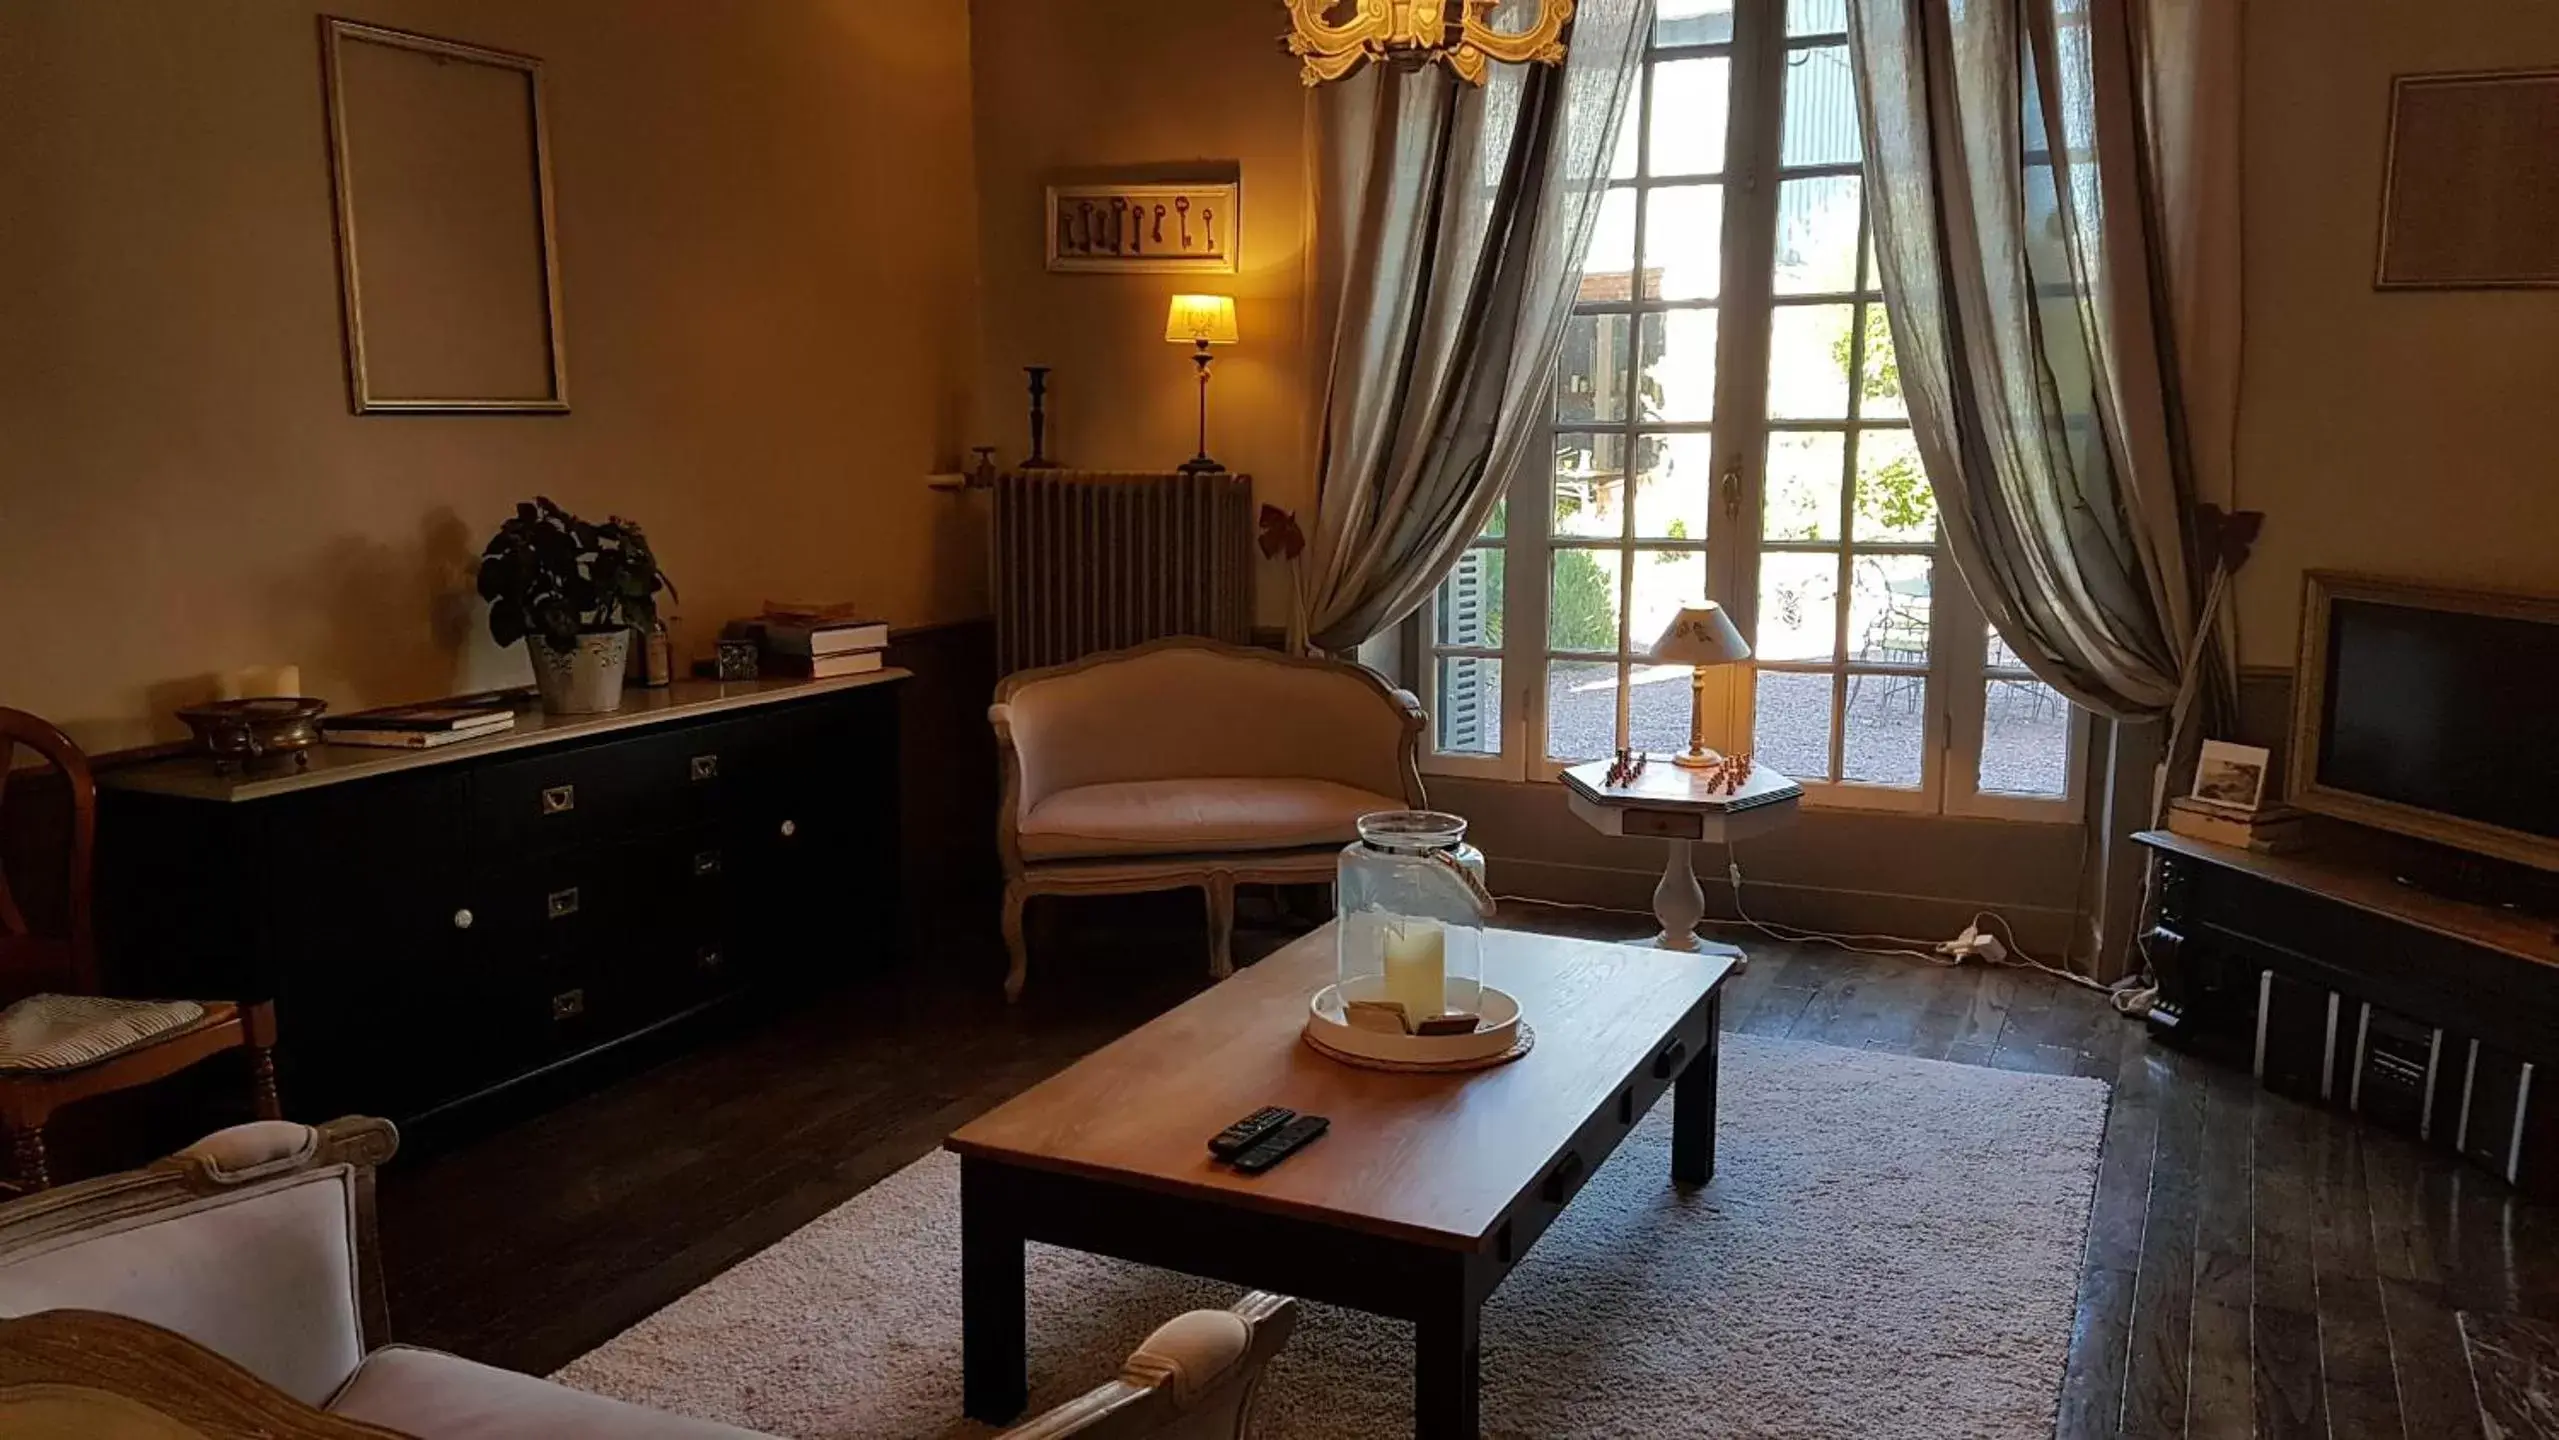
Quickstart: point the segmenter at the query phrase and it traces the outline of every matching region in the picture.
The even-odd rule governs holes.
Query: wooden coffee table
[[[1328,925],[1149,1023],[959,1130],[946,1143],[962,1160],[965,1410],[994,1424],[1013,1419],[1026,1404],[1025,1242],[1035,1240],[1396,1317],[1416,1324],[1416,1431],[1425,1440],[1478,1434],[1479,1308],[1661,1094],[1676,1088],[1671,1181],[1702,1186],[1713,1177],[1720,990],[1733,958],[1502,931],[1485,933],[1485,979],[1517,996],[1536,1038],[1530,1054],[1499,1068],[1464,1074],[1405,1074],[1356,1069],[1319,1055],[1299,1039],[1309,997],[1335,976],[1334,939]],[[1331,1117],[1330,1132],[1257,1179],[1212,1162],[1205,1142],[1225,1125],[1268,1103]]]

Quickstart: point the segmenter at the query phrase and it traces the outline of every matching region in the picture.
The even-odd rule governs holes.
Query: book
[[[381,748],[399,748],[418,749],[435,748],[505,732],[514,729],[513,719],[510,715],[504,723],[483,725],[459,730],[344,729],[324,724],[324,735],[329,744]]]
[[[762,623],[762,642],[765,648],[780,655],[821,656],[885,648],[888,642],[888,626],[882,621],[842,621],[808,624],[780,621],[767,617]]]
[[[2302,813],[2282,806],[2245,816],[2207,803],[2188,803],[2188,796],[2171,801],[2165,818],[2170,833],[2268,855],[2299,848],[2305,837]]]
[[[881,670],[884,660],[879,650],[862,650],[828,655],[804,656],[768,651],[762,661],[763,672],[771,676],[816,679],[835,678]]]
[[[515,720],[512,709],[504,706],[460,704],[443,702],[387,707],[328,717],[323,728],[334,730],[445,731],[511,727]]]

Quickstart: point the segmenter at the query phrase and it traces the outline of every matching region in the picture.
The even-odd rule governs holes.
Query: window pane
[[[1902,393],[1892,333],[1886,308],[1881,302],[1864,305],[1863,378],[1860,400],[1860,415],[1872,419],[1906,419],[1907,405]]]
[[[1636,192],[1631,187],[1609,190],[1604,196],[1591,232],[1579,294],[1583,300],[1623,300],[1629,298],[1635,255]]]
[[[1713,417],[1718,316],[1711,308],[1649,313],[1641,317],[1644,414],[1650,418],[1676,422],[1710,421]]]
[[[1720,56],[1660,63],[1653,67],[1652,110],[1648,137],[1650,173],[1653,177],[1721,173],[1725,163],[1730,61]]]
[[[1931,618],[1931,557],[1924,555],[1860,556],[1853,564],[1850,634],[1855,660],[1921,666],[1928,664]]]
[[[1617,669],[1615,662],[1549,661],[1547,669],[1546,748],[1549,759],[1576,761],[1610,756],[1618,748],[1616,723]]]
[[[1624,472],[1622,435],[1559,431],[1556,435],[1556,453],[1552,484],[1551,532],[1558,536],[1621,537]]]
[[[1434,718],[1434,745],[1442,753],[1497,755],[1501,748],[1501,663],[1498,659],[1443,656],[1438,661],[1437,709]]]
[[[2025,666],[2023,661],[1994,629],[1985,627],[1985,663],[1987,668],[2024,670]]]
[[[1497,649],[1503,640],[1503,582],[1506,556],[1500,549],[1477,547],[1466,550],[1440,586],[1435,607],[1435,643],[1444,646]]]
[[[2068,794],[2070,707],[2059,693],[2039,682],[1996,678],[1987,683],[1978,787],[1982,792],[2059,798]]]
[[[1732,39],[1734,0],[1662,0],[1657,9],[1655,43],[1661,46],[1726,42]]]
[[[1479,537],[1489,539],[1500,539],[1506,534],[1507,494],[1496,500],[1493,507],[1479,533]]]
[[[1861,159],[1855,89],[1846,44],[1794,48],[1788,52],[1780,165],[1797,166],[1856,163]]]
[[[1630,92],[1624,103],[1607,178],[1614,180],[1633,179],[1637,174],[1643,120],[1639,93]]]
[[[1662,763],[1687,749],[1693,700],[1692,668],[1682,666],[1638,664],[1631,670],[1629,694],[1629,745],[1647,753]]]
[[[1914,675],[1868,675],[1849,676],[1846,708],[1841,779],[1913,789],[1922,782],[1926,718],[1926,677]]]
[[[1798,541],[1837,541],[1840,532],[1842,483],[1845,466],[1845,437],[1837,433],[1775,433],[1769,435],[1763,507],[1763,539]]]
[[[1786,29],[1789,36],[1799,36],[1843,33],[1846,29],[1846,0],[1788,0]]]
[[[1773,420],[1799,419],[1836,420],[1847,417],[1850,334],[1853,306],[1846,305],[1781,305],[1772,311],[1768,385],[1768,415]]]
[[[1754,652],[1769,660],[1831,660],[1836,658],[1836,624],[1837,558],[1818,554],[1764,554],[1760,561],[1760,591]]]
[[[1569,320],[1560,353],[1555,386],[1557,424],[1568,425],[1623,421],[1625,413],[1628,338],[1631,332],[1630,316],[1618,315],[1576,315]]]
[[[1628,626],[1630,648],[1647,650],[1681,608],[1701,604],[1707,597],[1707,558],[1702,551],[1635,550],[1632,557],[1632,606]]]
[[[1830,780],[1829,756],[1833,678],[1828,675],[1762,671],[1757,674],[1752,759],[1793,779]]]
[[[1647,202],[1644,245],[1645,290],[1648,297],[1681,300],[1713,299],[1719,294],[1724,190],[1720,185],[1667,186],[1651,192]]]
[[[1621,596],[1622,554],[1616,551],[1581,548],[1558,548],[1551,552],[1549,623],[1549,649],[1614,654],[1619,647],[1619,607]]]
[[[1858,436],[1855,538],[1860,542],[1925,544],[1933,542],[1938,512],[1911,431],[1886,429],[1861,431]]]
[[[1635,503],[1636,534],[1643,537],[1701,540],[1708,536],[1714,503],[1714,478],[1711,471],[1712,436],[1701,432],[1645,436],[1637,439],[1638,473]]]
[[[1777,295],[1851,293],[1857,288],[1858,238],[1862,181],[1856,176],[1835,176],[1786,181],[1780,184],[1773,284]]]

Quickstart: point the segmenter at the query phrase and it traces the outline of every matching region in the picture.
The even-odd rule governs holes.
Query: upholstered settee
[[[220,1132],[150,1168],[51,1190],[0,1207],[0,1433],[167,1435],[197,1430],[65,1421],[83,1403],[96,1415],[179,1418],[185,1401],[203,1399],[202,1365],[241,1367],[265,1427],[223,1433],[311,1434],[296,1418],[353,1420],[424,1440],[755,1440],[750,1431],[650,1410],[427,1349],[387,1344],[387,1312],[373,1240],[373,1169],[397,1147],[389,1122],[351,1117],[317,1127],[268,1120]],[[1257,1293],[1227,1311],[1194,1311],[1167,1323],[1132,1353],[1119,1378],[1007,1432],[1008,1440],[1234,1440],[1263,1367],[1293,1325],[1293,1302]],[[62,1332],[106,1374],[148,1376],[191,1393],[97,1387],[95,1380],[35,1385],[4,1383],[28,1353],[63,1352]],[[153,1336],[116,1318],[155,1325],[180,1353],[155,1369],[151,1356],[96,1356],[99,1347],[127,1342],[147,1351]]]
[[[1417,807],[1425,800],[1417,759],[1424,719],[1416,699],[1362,666],[1188,638],[1172,638],[1055,667],[1021,672],[1002,681],[990,712],[1003,772],[997,836],[1006,876],[1003,927],[1011,962],[1006,993],[1018,999],[1028,967],[1022,915],[1030,897],[1198,887],[1207,895],[1212,976],[1228,975],[1236,883],[1329,883],[1339,849],[1355,838],[1360,814]]]

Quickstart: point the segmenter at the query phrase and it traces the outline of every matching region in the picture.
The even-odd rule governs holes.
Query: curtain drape
[[[1443,65],[1412,69],[1376,64],[1310,93],[1310,335],[1319,336],[1315,446],[1318,502],[1295,644],[1346,651],[1405,617],[1429,595],[1494,509],[1505,476],[1536,429],[1534,409],[1554,362],[1602,197],[1616,126],[1638,81],[1654,0],[1582,0],[1572,24],[1563,66],[1494,64],[1483,87],[1462,83]]]
[[[2198,497],[2227,501],[2239,347],[2238,0],[1850,0],[1850,31],[1866,144],[1864,172],[1902,386],[1955,560],[1974,596],[2011,649],[2039,676],[2081,705],[2124,719],[2182,718],[2200,693],[2228,696],[2211,635],[2228,576],[2193,520]]]

